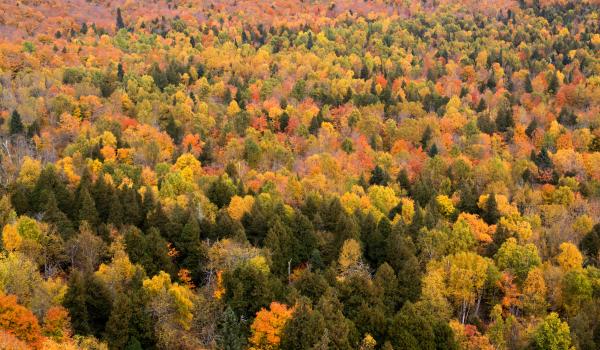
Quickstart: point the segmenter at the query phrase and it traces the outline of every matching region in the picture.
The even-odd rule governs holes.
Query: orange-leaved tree
[[[275,302],[270,303],[270,311],[263,308],[258,312],[254,321],[251,326],[252,334],[249,340],[252,350],[274,350],[279,349],[281,339],[281,335],[286,323],[291,317],[293,312],[293,308],[288,308],[286,305]]]
[[[24,307],[18,304],[16,296],[0,294],[0,328],[13,335],[18,339],[25,342],[33,349],[41,349],[43,339],[38,321],[31,311]]]

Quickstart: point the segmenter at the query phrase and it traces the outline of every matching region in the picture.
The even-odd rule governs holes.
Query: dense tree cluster
[[[365,1],[352,7],[346,2],[241,2],[231,5],[189,1],[155,1],[144,13],[130,1],[119,7],[99,0],[97,23],[73,10],[73,16],[35,26],[2,21],[23,39],[0,39],[0,348],[67,349],[428,349],[598,349],[600,345],[600,9],[596,1],[442,1]],[[24,4],[19,8],[0,2],[7,11],[34,19],[48,11],[45,4]],[[291,20],[290,12],[307,10]]]

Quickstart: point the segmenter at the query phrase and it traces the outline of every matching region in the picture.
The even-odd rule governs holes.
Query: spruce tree
[[[121,9],[119,8],[117,8],[116,23],[116,29],[117,31],[125,27],[125,25],[122,16]]]
[[[531,138],[533,135],[538,126],[538,123],[536,118],[534,118],[529,124],[526,129],[525,132],[527,136]]]
[[[275,297],[277,286],[274,281],[269,278],[271,277],[253,265],[247,264],[245,265],[240,265],[232,271],[225,271],[222,276],[225,292],[223,300],[232,307],[233,311],[241,317],[248,318],[254,317],[257,311],[267,306]]]
[[[483,98],[481,98],[476,108],[476,110],[479,114],[487,109],[487,105],[485,99]]]
[[[24,126],[22,122],[21,117],[17,110],[14,110],[11,115],[9,122],[9,133],[12,135],[19,134],[23,133],[24,129]]]
[[[488,224],[493,225],[491,224],[496,224],[498,220],[500,217],[500,213],[499,211],[494,193],[490,193],[485,203],[485,212],[484,210],[483,218]]]
[[[92,197],[87,189],[83,189],[81,193],[80,204],[78,213],[78,219],[81,221],[87,221],[92,227],[98,223],[98,214],[96,210],[95,203]]]
[[[71,273],[68,283],[68,288],[63,300],[63,306],[68,310],[71,321],[71,326],[76,334],[85,335],[90,334],[91,330],[89,325],[88,312],[86,302],[86,289],[84,279],[80,271],[74,270]]]
[[[338,299],[336,291],[332,288],[329,288],[320,299],[316,308],[322,315],[325,322],[325,330],[322,334],[328,334],[327,341],[331,344],[324,349],[334,348],[337,349],[352,349],[358,340],[356,339],[357,331],[353,323],[342,314],[343,306]],[[323,340],[322,336],[320,340]]]
[[[525,82],[525,91],[528,93],[532,93],[533,91],[532,83],[529,73],[526,77]]]
[[[111,199],[113,190],[110,185],[106,183],[103,176],[99,176],[98,178],[92,187],[91,192],[92,196],[93,196],[97,211],[102,222],[107,221],[109,215]],[[80,197],[79,202],[83,201]]]
[[[122,82],[124,77],[124,71],[122,63],[119,62],[118,66],[117,67],[117,77],[120,82]]]
[[[74,236],[75,235],[75,231],[72,223],[69,219],[66,214],[61,211],[58,207],[56,199],[53,193],[49,193],[48,200],[45,204],[45,210],[43,214],[43,221],[53,224],[56,229],[60,235],[65,241]]]
[[[307,49],[310,50],[311,50],[314,44],[313,39],[312,32],[309,32],[308,36],[308,40],[306,46]]]
[[[416,301],[420,293],[421,287],[421,277],[422,273],[420,267],[419,261],[416,257],[416,249],[411,238],[396,228],[393,233],[390,234],[385,245],[386,261],[397,273],[399,282],[398,285],[398,294],[399,302],[412,301]]]
[[[91,332],[95,337],[100,337],[104,334],[107,321],[109,319],[112,308],[112,304],[110,292],[104,282],[94,275],[89,275],[85,277],[84,276],[86,288],[86,308],[88,312],[88,320]]]
[[[592,141],[588,147],[590,152],[600,152],[600,137],[596,136],[592,139]]]
[[[162,271],[172,274],[174,273],[176,269],[171,257],[169,255],[168,243],[161,236],[159,230],[155,228],[151,228],[146,236],[146,242],[143,260],[142,261],[142,265],[149,276],[153,276]]]
[[[113,191],[110,202],[109,211],[108,222],[116,226],[122,225],[124,220],[124,209],[121,203],[119,196],[118,191]]]
[[[156,206],[152,211],[148,213],[147,218],[145,222],[147,230],[153,227],[159,230],[161,234],[161,236],[165,237],[167,236],[168,226],[170,221],[163,208],[161,203],[159,201]]]
[[[435,338],[431,322],[424,317],[419,315],[413,305],[408,302],[402,309],[393,319],[390,325],[388,333],[389,338],[395,349],[417,350],[420,349],[436,349]]]
[[[397,181],[401,188],[409,192],[410,192],[411,184],[408,175],[408,173],[405,168],[402,168],[399,173],[397,177]]]
[[[218,349],[225,350],[241,350],[245,348],[246,342],[246,336],[244,333],[244,321],[239,318],[235,313],[232,308],[228,306],[225,310],[221,319],[218,325],[218,330],[217,343]]]
[[[390,220],[384,216],[378,222],[374,232],[372,232],[372,236],[362,241],[365,242],[365,254],[370,263],[372,267],[377,267],[385,261],[385,247],[386,241],[392,229]]]
[[[425,149],[427,148],[430,141],[433,136],[433,132],[430,126],[428,125],[422,135],[420,142],[423,149]]]
[[[129,333],[131,317],[132,306],[127,295],[124,293],[120,293],[116,296],[106,327],[106,338],[108,341],[111,349],[124,349],[129,343],[130,338]]]
[[[181,265],[190,270],[194,282],[200,282],[202,279],[201,273],[202,273],[203,262],[206,260],[207,254],[206,246],[200,241],[200,227],[197,219],[191,216],[181,232],[180,237],[176,238],[175,245],[181,253],[180,259]]]
[[[427,153],[428,153],[428,156],[432,158],[436,156],[439,152],[436,144],[434,143],[430,148]]]
[[[494,133],[496,129],[496,125],[495,121],[491,119],[488,113],[484,113],[477,118],[477,126],[480,131],[486,133],[490,135]]]
[[[293,266],[298,263],[295,258],[293,249],[295,245],[294,242],[294,238],[290,230],[278,219],[276,219],[269,230],[266,237],[264,244],[271,252],[272,264],[273,272],[281,277],[287,276],[288,264],[289,262]]]
[[[389,176],[385,170],[378,165],[377,164],[371,172],[371,176],[369,182],[370,185],[378,185],[385,186],[388,184],[389,180]]]
[[[121,189],[119,197],[122,204],[123,212],[123,224],[130,224],[140,226],[142,221],[143,217],[141,206],[142,206],[141,199],[139,193],[133,188],[126,188],[122,190]]]
[[[318,116],[314,116],[311,120],[309,127],[309,132],[313,135],[317,135],[319,129],[320,129],[322,121]]]
[[[314,349],[314,346],[321,340],[325,327],[325,321],[322,314],[318,311],[313,309],[309,300],[305,298],[300,300],[294,311],[292,318],[285,326],[281,339],[281,350],[295,350]]]
[[[392,267],[388,263],[383,263],[377,270],[373,280],[375,286],[380,290],[383,303],[386,309],[387,315],[394,315],[400,302],[400,296],[398,292],[398,279]]]
[[[552,94],[556,94],[556,93],[558,90],[559,86],[559,82],[556,71],[550,75],[550,78],[548,82],[548,93]]]
[[[497,114],[496,121],[496,125],[499,131],[504,132],[514,127],[515,125],[515,121],[514,123],[512,108],[508,100],[506,100],[501,103]]]

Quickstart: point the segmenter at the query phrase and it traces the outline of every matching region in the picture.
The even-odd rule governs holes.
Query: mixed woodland
[[[482,0],[251,1],[247,0],[0,0],[0,349],[53,349],[394,350],[592,350],[600,348],[600,1]]]

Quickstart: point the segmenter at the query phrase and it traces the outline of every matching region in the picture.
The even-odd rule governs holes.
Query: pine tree
[[[173,140],[175,143],[179,144],[181,141],[183,131],[182,128],[172,115],[170,115],[167,122],[166,131]]]
[[[542,148],[537,156],[534,152],[534,158],[532,159],[537,166],[541,169],[545,170],[546,169],[552,169],[554,166],[553,162],[548,153],[548,151],[546,147],[542,147]]]
[[[419,231],[425,224],[423,209],[421,207],[418,203],[415,203],[415,208],[413,217],[411,223],[408,228],[408,230],[412,239],[415,240]]]
[[[489,78],[487,82],[487,86],[490,90],[494,90],[496,87],[497,83],[495,78],[495,74],[492,73]]]
[[[12,135],[19,134],[23,133],[24,129],[24,126],[22,122],[21,117],[17,110],[14,110],[11,115],[9,122],[9,133]]]
[[[147,306],[149,302],[149,297],[147,293],[142,287],[146,275],[143,271],[137,270],[131,280],[130,287],[128,294],[130,307],[129,312],[131,313],[129,325],[129,333],[130,339],[127,348],[129,350],[151,349],[155,347],[157,341],[155,331],[155,322],[152,318],[152,314],[148,313]]]

